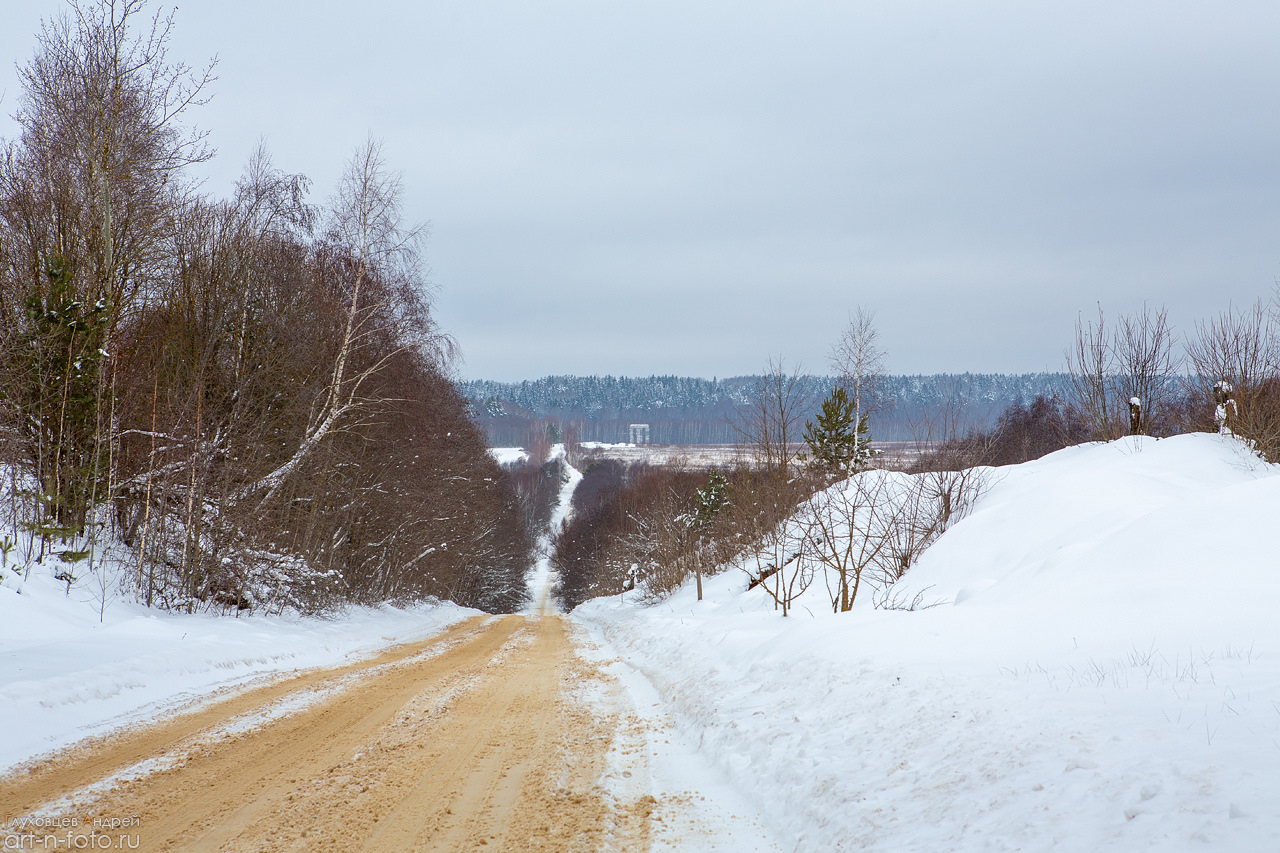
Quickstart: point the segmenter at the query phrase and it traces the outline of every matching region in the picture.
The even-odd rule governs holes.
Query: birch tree
[[[313,404],[298,445],[290,457],[254,484],[253,490],[262,494],[257,508],[263,509],[278,495],[283,484],[311,457],[319,445],[338,430],[350,427],[369,401],[361,394],[368,381],[399,346],[416,345],[424,354],[439,355],[446,338],[432,333],[421,291],[419,251],[424,226],[407,226],[403,220],[403,188],[400,175],[387,169],[380,142],[370,139],[357,150],[347,164],[333,200],[327,240],[320,257],[322,275],[333,282],[341,306],[340,323],[325,385]]]
[[[829,356],[829,365],[853,402],[853,423],[859,427],[868,413],[885,402],[882,398],[886,354],[880,343],[874,312],[859,306],[849,314],[847,323]]]

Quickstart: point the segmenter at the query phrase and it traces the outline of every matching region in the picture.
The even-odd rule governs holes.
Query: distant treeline
[[[749,403],[762,377],[748,376],[709,379],[674,376],[627,377],[563,375],[516,383],[473,380],[460,383],[460,391],[472,404],[475,419],[494,446],[525,446],[532,426],[544,420],[575,431],[580,441],[627,442],[629,424],[648,423],[652,444],[729,444],[739,437],[734,426],[738,413]],[[990,429],[1005,409],[1014,404],[1028,405],[1039,396],[1051,397],[1065,384],[1065,373],[1000,374],[888,375],[876,384],[876,405],[870,420],[873,438],[886,441],[915,440],[941,410],[975,429]],[[806,378],[814,409],[833,387],[834,377],[813,375]]]

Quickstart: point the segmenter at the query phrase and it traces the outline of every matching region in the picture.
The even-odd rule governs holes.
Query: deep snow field
[[[899,584],[901,596],[939,605],[911,612],[876,610],[865,590],[851,613],[834,615],[820,580],[785,620],[762,591],[745,592],[747,575],[734,570],[708,580],[702,603],[690,583],[661,604],[645,606],[632,594],[589,601],[574,612],[575,620],[652,684],[676,730],[750,806],[773,837],[797,850],[1280,851],[1280,471],[1258,461],[1236,440],[1207,434],[1161,439],[1135,438],[1067,449],[1034,462],[997,470],[972,512],[940,537]]]

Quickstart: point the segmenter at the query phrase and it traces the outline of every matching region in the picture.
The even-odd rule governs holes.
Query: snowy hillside
[[[577,620],[651,681],[678,728],[735,788],[747,792],[763,822],[799,850],[1280,850],[1280,475],[1280,468],[1259,463],[1232,439],[1192,434],[1158,441],[1145,438],[1071,448],[1025,465],[998,469],[971,513],[943,534],[899,583],[897,599],[939,604],[913,612],[877,610],[864,592],[851,613],[834,615],[822,583],[814,584],[785,620],[762,591],[745,592],[746,574],[732,571],[709,581],[707,600],[697,603],[691,585],[654,608],[618,598],[598,599],[575,610]]]

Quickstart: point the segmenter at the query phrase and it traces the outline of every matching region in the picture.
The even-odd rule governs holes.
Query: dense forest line
[[[497,611],[520,605],[532,541],[510,474],[493,462],[448,372],[453,342],[435,324],[421,259],[422,231],[402,220],[402,184],[371,139],[348,161],[334,196],[320,207],[309,202],[307,178],[278,169],[264,150],[252,157],[229,199],[201,194],[191,168],[212,156],[203,134],[183,122],[209,95],[213,66],[197,71],[166,56],[174,17],[144,16],[145,0],[85,1],[43,26],[33,58],[21,68],[20,137],[4,142],[0,170],[0,451],[5,473],[5,562],[25,572],[48,558],[69,586],[92,574],[151,605],[185,609],[317,609],[340,603],[441,597]]]
[[[532,424],[547,418],[574,430],[581,441],[627,442],[629,424],[648,423],[653,444],[732,444],[741,437],[734,424],[740,412],[749,407],[763,376],[748,376],[709,379],[673,376],[628,377],[563,375],[516,383],[473,380],[458,383],[462,393],[470,402],[476,419],[495,446],[524,446]],[[879,378],[873,391],[877,401],[869,423],[874,438],[886,441],[910,441],[918,438],[925,423],[941,406],[954,406],[956,415],[976,429],[989,429],[1004,410],[1015,404],[1028,405],[1039,396],[1053,397],[1065,388],[1069,377],[1066,373],[992,374],[886,375]],[[829,376],[807,376],[806,380],[816,398],[827,395],[838,380]]]

